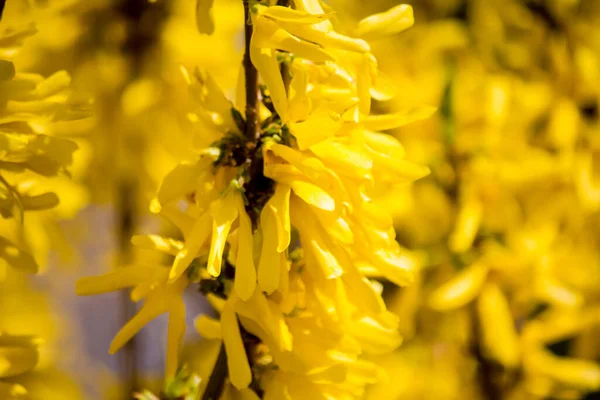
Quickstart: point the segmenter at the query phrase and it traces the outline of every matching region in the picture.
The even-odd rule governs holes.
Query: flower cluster
[[[69,104],[69,92],[70,76],[64,71],[60,71],[46,78],[38,74],[21,72],[15,68],[15,58],[25,40],[36,33],[35,25],[17,23],[18,19],[11,13],[12,18],[8,25],[3,23],[0,34],[0,255],[0,299],[3,316],[0,320],[0,397],[4,399],[27,399],[27,390],[15,381],[19,381],[21,375],[32,370],[41,358],[38,351],[39,337],[22,335],[23,316],[15,315],[15,303],[32,301],[26,280],[21,275],[38,272],[39,266],[44,263],[52,233],[47,231],[43,217],[35,220],[35,212],[52,209],[58,206],[59,198],[53,189],[63,187],[62,180],[68,179],[68,168],[72,162],[77,145],[73,141],[56,136],[53,128],[60,121],[74,120],[86,115],[84,111]],[[33,329],[25,328],[25,332],[41,334],[43,329],[35,329],[48,318],[43,318],[38,322],[27,322]],[[41,308],[34,313],[42,314]],[[33,302],[27,306],[34,308]]]
[[[407,322],[401,329],[407,340],[399,352],[381,362],[397,374],[432,376],[415,382],[381,384],[371,394],[374,399],[391,392],[393,398],[420,396],[432,398],[580,398],[600,388],[597,342],[600,321],[598,245],[598,76],[598,5],[587,1],[530,2],[516,1],[440,1],[432,10],[416,9],[431,17],[393,43],[384,43],[373,52],[404,54],[414,48],[423,49],[410,57],[390,57],[386,68],[396,71],[407,100],[419,97],[439,106],[440,112],[428,122],[397,131],[397,136],[412,154],[421,153],[420,161],[431,167],[432,174],[404,192],[395,191],[380,199],[386,209],[402,203],[395,223],[401,243],[424,256],[415,285],[401,291],[387,304]]]
[[[202,314],[194,324],[203,337],[223,340],[231,385],[225,392],[253,396],[261,392],[265,398],[353,398],[362,394],[366,385],[376,382],[383,372],[364,356],[390,352],[400,345],[399,318],[387,310],[381,296],[382,286],[375,278],[403,286],[413,282],[413,262],[396,243],[392,217],[373,203],[374,187],[399,182],[406,184],[428,174],[428,169],[406,160],[404,149],[396,139],[379,132],[403,126],[433,114],[434,108],[409,108],[390,114],[371,115],[371,100],[389,100],[392,95],[365,38],[370,39],[401,32],[413,24],[412,8],[403,4],[360,21],[353,37],[334,30],[333,15],[316,0],[297,0],[290,7],[253,2],[245,8],[251,18],[252,34],[248,37],[244,79],[240,79],[234,106],[206,71],[181,69],[197,107],[187,115],[194,122],[193,143],[212,142],[211,146],[196,150],[196,159],[183,161],[165,177],[149,209],[176,225],[182,238],[147,235],[133,236],[133,245],[173,256],[172,265],[133,265],[96,277],[83,278],[76,284],[79,295],[91,295],[130,287],[132,301],[145,300],[139,312],[117,334],[109,351],[117,351],[149,321],[162,313],[170,314],[165,375],[175,377],[185,324],[185,306],[181,294],[190,283],[198,283],[219,314],[219,320]],[[198,24],[209,33],[212,29],[209,8],[199,10]],[[258,88],[252,78],[255,67],[262,81]]]

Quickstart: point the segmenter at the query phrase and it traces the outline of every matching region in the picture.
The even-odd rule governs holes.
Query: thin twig
[[[481,341],[481,328],[476,306],[474,302],[471,309],[472,317],[473,350],[473,354],[476,361],[477,361],[478,375],[481,391],[486,400],[501,400],[502,397],[500,388],[495,379],[497,370],[494,364],[492,363],[484,356]]]
[[[243,62],[245,74],[246,108],[246,124],[245,135],[250,141],[254,141],[256,139],[257,131],[257,125],[258,113],[257,109],[258,97],[258,73],[250,58],[250,48],[253,29],[250,15],[249,0],[243,0],[244,8],[244,14],[245,22],[244,26],[245,42],[245,50]]]
[[[201,400],[217,400],[220,398],[224,388],[224,382],[227,375],[227,357],[224,344],[222,343],[216,360],[205,390],[202,396]]]
[[[123,178],[118,188],[118,205],[117,216],[119,247],[119,268],[126,268],[125,266],[130,264],[132,256],[130,246],[130,239],[134,232],[135,220],[134,202],[135,190],[135,186],[130,182]],[[124,346],[121,357],[122,371],[125,383],[125,399],[129,399],[132,393],[136,392],[139,388],[139,379],[137,366],[138,362],[137,357],[139,342],[139,337],[133,338]],[[128,291],[122,290],[120,296],[122,318],[126,323],[136,312],[136,305],[130,301]]]
[[[245,77],[246,107],[246,112],[245,135],[249,142],[254,143],[258,138],[259,133],[257,129],[258,125],[258,73],[255,67],[251,62],[250,51],[251,40],[253,31],[250,14],[249,0],[243,0],[244,12],[244,19],[245,50],[243,62]],[[220,398],[225,386],[225,381],[228,372],[227,363],[227,356],[224,345],[221,344],[220,350],[201,400],[216,400]]]

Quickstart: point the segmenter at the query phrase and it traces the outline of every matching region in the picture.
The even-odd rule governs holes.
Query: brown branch
[[[216,360],[205,390],[202,396],[201,400],[219,400],[223,391],[225,379],[227,375],[227,357],[224,344],[222,343]]]
[[[244,135],[250,143],[255,143],[258,138],[258,73],[250,58],[250,48],[253,31],[250,14],[249,0],[243,0],[244,12],[244,25],[245,47],[243,62],[245,77],[246,119]],[[218,400],[221,396],[225,386],[225,380],[228,374],[227,361],[227,356],[224,345],[225,344],[221,344],[220,350],[201,400]]]
[[[258,100],[258,73],[250,58],[250,47],[253,30],[250,14],[249,0],[243,0],[245,24],[244,23],[245,46],[245,51],[243,61],[245,76],[246,108],[246,118],[245,135],[249,141],[255,141],[257,134],[257,128],[258,112],[257,108]]]
[[[132,256],[130,246],[130,239],[134,232],[134,227],[136,223],[136,216],[134,203],[136,194],[136,185],[127,179],[122,179],[118,187],[118,205],[117,214],[119,254],[119,263],[118,268],[126,268],[126,265],[130,264]],[[132,338],[124,347],[121,356],[121,362],[125,386],[125,391],[124,398],[129,399],[133,393],[139,389],[138,358],[138,349],[140,338]],[[124,290],[120,293],[121,310],[122,318],[125,324],[136,312],[136,306],[130,300],[128,291]]]
[[[477,363],[478,378],[482,394],[486,400],[502,400],[502,391],[497,382],[498,372],[498,368],[484,356],[481,340],[481,328],[476,305],[474,302],[471,307],[472,335],[473,335],[472,352]]]

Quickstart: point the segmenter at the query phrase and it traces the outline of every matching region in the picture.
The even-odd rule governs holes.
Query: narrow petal
[[[547,376],[559,382],[582,390],[593,391],[600,389],[600,366],[595,362],[567,357],[558,357],[546,350],[536,350],[534,354],[528,356],[528,366],[533,372]]]
[[[187,164],[183,163],[178,165],[165,176],[161,184],[157,194],[157,198],[160,204],[163,205],[170,201],[178,199],[194,189],[193,184],[201,169],[199,164]]]
[[[483,343],[486,355],[504,366],[508,368],[516,368],[520,361],[519,337],[516,331],[515,324],[508,302],[498,286],[490,283],[484,286],[477,301],[477,308],[483,336]]]
[[[332,56],[330,55],[318,45],[309,41],[302,40],[283,29],[275,22],[260,15],[255,21],[255,33],[252,38],[252,45],[257,48],[287,51],[298,57],[306,59],[317,63],[321,63],[333,60]]]
[[[411,108],[400,112],[390,114],[372,115],[368,117],[362,122],[366,130],[373,131],[380,131],[389,130],[404,126],[417,121],[429,118],[437,109],[434,107],[419,107],[415,108]]]
[[[459,253],[467,251],[472,245],[480,226],[481,220],[483,216],[483,205],[475,195],[466,195],[467,198],[463,200],[456,219],[455,227],[449,238],[449,246],[452,251]]]
[[[221,271],[223,251],[232,225],[235,220],[238,216],[238,213],[233,193],[229,193],[212,204],[210,212],[213,218],[213,226],[212,239],[207,268],[209,273],[213,276],[219,276]]]
[[[167,345],[165,365],[165,374],[167,379],[174,377],[178,367],[179,354],[186,329],[186,321],[185,323],[186,313],[185,305],[181,296],[170,296],[169,303],[169,313],[168,330]]]
[[[274,213],[271,207],[264,207],[261,213],[260,221],[262,233],[262,242],[260,259],[258,267],[258,282],[262,290],[269,294],[273,293],[278,287],[280,279],[280,263],[281,259],[277,249],[278,245],[277,240],[278,236],[276,218]]]
[[[401,144],[396,138],[391,135],[363,130],[363,137],[367,145],[373,150],[391,157],[400,159],[405,157],[405,150]]]
[[[304,150],[333,136],[342,128],[344,122],[340,119],[334,119],[331,115],[323,113],[313,113],[307,120],[300,122],[289,123],[290,131],[297,140],[299,149]]]
[[[75,287],[77,295],[87,296],[105,293],[139,285],[145,282],[156,282],[165,279],[168,273],[167,268],[140,266],[132,266],[120,267],[104,275],[92,277],[86,277],[79,279],[76,283]]]
[[[126,323],[121,329],[110,344],[109,353],[114,354],[122,347],[136,334],[153,319],[169,310],[169,304],[168,300],[163,293],[157,292],[159,293],[151,293],[148,297],[145,303],[137,314]]]
[[[273,211],[277,225],[278,243],[277,251],[282,252],[287,249],[290,243],[291,228],[290,223],[289,206],[291,190],[291,186],[284,184],[277,184],[274,195],[267,204]]]
[[[297,180],[290,185],[296,195],[307,203],[322,210],[333,211],[336,209],[335,200],[326,192],[318,186],[308,182]]]
[[[194,325],[199,334],[203,337],[207,339],[222,339],[221,328],[220,321],[214,319],[203,314],[194,320]]]
[[[237,204],[237,208],[239,216],[238,241],[238,248],[235,267],[235,291],[241,299],[246,300],[251,297],[256,287],[257,276],[256,275],[256,268],[254,264],[252,223],[245,210],[241,194],[238,194]]]
[[[287,107],[288,109],[287,95],[281,74],[275,50],[270,48],[259,47],[255,44],[252,44],[250,50],[251,61],[257,69],[267,86],[276,111],[284,122],[287,121]],[[255,41],[256,34],[252,36],[252,41]]]
[[[297,121],[304,120],[308,118],[312,108],[312,103],[308,91],[309,77],[309,73],[306,67],[300,61],[291,65],[292,77],[289,89],[289,94],[288,117],[290,121]]]
[[[221,323],[222,335],[227,355],[227,361],[229,372],[229,377],[233,385],[240,390],[248,387],[252,379],[252,375],[241,335],[238,321],[234,312],[230,304],[226,304],[221,315]]]
[[[303,25],[291,23],[279,20],[278,25],[286,31],[297,37],[305,40],[309,42],[316,43],[326,48],[345,50],[354,52],[365,53],[370,51],[370,47],[368,43],[361,39],[354,38],[340,34],[333,30],[320,30],[318,25]]]
[[[397,34],[411,27],[414,23],[413,9],[410,5],[400,4],[384,12],[372,15],[361,20],[358,25],[356,33],[362,37],[371,38]]]
[[[461,307],[473,300],[479,293],[487,277],[489,269],[487,265],[477,262],[462,270],[447,282],[442,285],[433,292],[429,299],[429,304],[431,308],[438,310],[448,310]]]
[[[316,24],[329,19],[331,14],[313,14],[305,11],[297,10],[288,7],[276,6],[271,7],[260,7],[259,13],[275,20],[276,21],[283,21],[291,23],[311,25]]]
[[[211,212],[205,212],[200,218],[196,219],[192,228],[187,236],[183,247],[177,254],[173,263],[169,276],[169,282],[173,282],[179,278],[185,271],[187,269],[194,258],[198,257],[199,253],[206,242],[211,231]]]
[[[152,235],[136,235],[131,238],[131,243],[138,248],[152,250],[157,250],[169,254],[173,255],[177,255],[179,251],[183,250],[184,245],[181,241],[170,238],[165,237],[151,234]]]
[[[366,53],[357,68],[357,74],[356,81],[357,93],[359,100],[358,107],[361,114],[365,116],[369,115],[371,107],[371,97],[370,90],[372,86],[372,81],[370,71],[369,59]]]

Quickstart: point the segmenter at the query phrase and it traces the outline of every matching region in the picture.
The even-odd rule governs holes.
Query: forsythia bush
[[[104,274],[77,279],[74,292],[81,297],[119,291],[126,300],[116,312],[128,316],[107,350],[112,354],[126,346],[121,387],[106,391],[106,397],[148,400],[250,399],[581,399],[600,389],[600,124],[600,4],[594,0],[432,0],[402,4],[386,0],[128,0],[60,1],[8,0],[0,26],[0,399],[89,399],[75,383],[86,371],[61,371],[54,326],[78,315],[55,317],[31,274],[57,279],[54,265],[73,252],[81,238],[69,236],[60,220],[73,218],[90,200],[89,210],[108,204],[113,251],[98,247],[92,252],[109,252],[114,265]],[[158,343],[130,344],[143,328],[165,313],[167,320],[164,386],[156,392],[135,359]],[[211,306],[192,320],[202,345],[193,348],[183,345],[190,315],[205,300]],[[104,221],[79,218],[99,238]],[[79,253],[80,276],[90,254]],[[85,337],[94,343],[100,334],[88,329]]]

